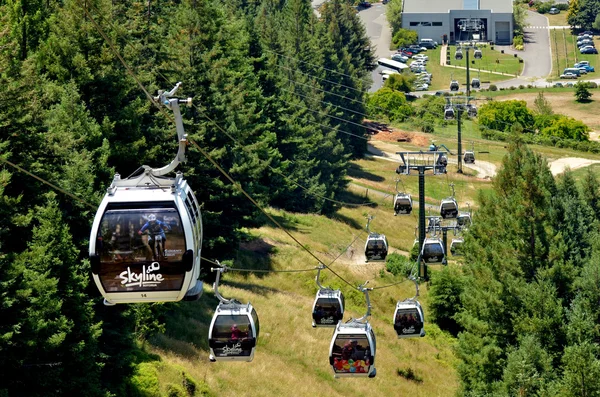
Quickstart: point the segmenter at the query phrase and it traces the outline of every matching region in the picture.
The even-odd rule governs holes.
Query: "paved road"
[[[360,10],[358,14],[366,29],[366,35],[371,39],[371,44],[375,50],[376,57],[379,58],[383,57],[390,58],[391,50],[390,51],[391,35],[391,29],[385,16],[386,5],[379,3],[374,3],[373,6],[367,9]],[[382,74],[378,74],[382,68],[378,68],[372,72],[373,85],[369,91],[372,92],[376,91],[383,86]]]

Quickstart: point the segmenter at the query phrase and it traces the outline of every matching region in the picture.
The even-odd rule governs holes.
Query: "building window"
[[[418,22],[410,22],[410,26],[418,26],[421,24]]]
[[[442,26],[442,22],[433,22],[433,24],[432,22],[433,26]]]

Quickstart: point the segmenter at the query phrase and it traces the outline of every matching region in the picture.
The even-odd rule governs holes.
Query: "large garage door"
[[[510,24],[509,22],[501,22],[497,21],[496,23],[495,21],[495,27],[496,35],[495,42],[499,44],[510,44],[511,39]]]

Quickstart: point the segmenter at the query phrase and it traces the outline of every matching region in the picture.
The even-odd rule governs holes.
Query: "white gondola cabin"
[[[174,179],[162,176],[170,172],[181,162],[185,161],[185,149],[187,142],[179,109],[179,102],[191,104],[191,100],[168,99],[178,89],[178,85],[169,93],[159,92],[159,102],[166,105],[174,112],[179,142],[179,151],[176,158],[168,165],[157,170],[143,165],[137,175],[122,180],[117,173],[98,209],[91,229],[89,249],[92,276],[97,287],[104,298],[104,304],[162,302],[198,299],[202,293],[202,283],[199,279],[202,238],[202,222],[200,208],[192,190],[179,172]]]
[[[358,319],[351,319],[345,323],[339,322],[337,325],[331,341],[329,355],[329,362],[332,367],[335,378],[344,377],[367,377],[372,378],[376,376],[376,370],[374,365],[376,353],[376,338],[368,319],[371,307],[368,294],[368,290],[362,286],[358,288],[365,294],[367,302],[367,313],[362,317]]]
[[[259,320],[256,311],[250,303],[244,304],[232,299],[230,300],[224,299],[219,293],[218,289],[221,273],[227,271],[225,266],[211,270],[218,272],[214,286],[215,295],[220,302],[215,311],[209,328],[208,339],[210,351],[210,361],[244,361],[248,362],[253,360],[254,355],[260,331]]]
[[[454,109],[452,105],[446,105],[444,111],[444,117],[446,120],[450,120],[455,118],[455,113]]]
[[[459,238],[453,238],[450,247],[450,251],[453,256],[462,256],[462,249],[464,241],[465,240],[461,237],[457,237]]]
[[[406,193],[396,193],[394,201],[394,211],[395,215],[402,214],[411,214],[413,207],[413,203],[411,195]]]
[[[453,197],[449,197],[442,200],[440,206],[440,215],[443,219],[454,218],[458,215],[458,205],[456,201]]]
[[[385,261],[388,253],[388,244],[386,236],[382,234],[374,233],[369,233],[365,246],[365,255],[366,261]]]
[[[312,313],[313,323],[313,327],[335,327],[343,318],[345,303],[344,297],[340,290],[333,290],[328,288],[324,288],[317,291]]]
[[[419,302],[414,299],[408,299],[406,300],[397,302],[397,303],[394,315],[394,328],[397,334],[398,338],[421,337],[425,337],[424,322],[424,316],[422,308]]]
[[[451,91],[458,91],[460,86],[457,80],[452,80],[449,87]]]
[[[210,326],[208,338],[211,357],[211,361],[243,361],[248,362],[253,360],[254,355],[259,334],[259,322],[257,314],[255,310],[250,303],[246,304],[242,304],[234,301],[228,302],[221,302],[216,309]]]
[[[468,228],[471,224],[471,217],[470,213],[466,212],[460,212],[456,218],[457,224],[460,228]]]
[[[455,59],[458,60],[462,60],[463,58],[462,48],[461,50],[460,48],[456,50],[455,55]]]
[[[443,245],[441,240],[437,237],[428,237],[424,240],[421,252],[421,258],[424,262],[429,263],[445,263],[445,254]]]
[[[482,51],[479,49],[475,49],[474,52],[474,58],[477,59],[481,59],[482,57]]]
[[[473,78],[471,81],[471,87],[474,88],[479,88],[481,87],[481,83],[479,78]]]
[[[468,164],[474,164],[475,162],[475,156],[473,151],[466,151],[464,155],[464,162]]]

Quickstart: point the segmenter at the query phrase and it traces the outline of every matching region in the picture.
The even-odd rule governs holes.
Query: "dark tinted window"
[[[249,317],[245,315],[232,315],[220,314],[217,317],[213,326],[210,343],[216,357],[250,356],[254,345],[254,339],[252,333]]]
[[[180,289],[185,275],[181,262],[185,246],[185,237],[179,214],[171,202],[163,205],[154,203],[154,207],[142,206],[133,208],[120,205],[109,206],[102,219],[97,237],[97,253],[100,257],[100,265],[99,277],[106,292],[156,291],[175,290]]]
[[[443,255],[443,249],[440,243],[434,242],[432,243],[428,243],[424,244],[424,255],[429,256],[439,256]]]

